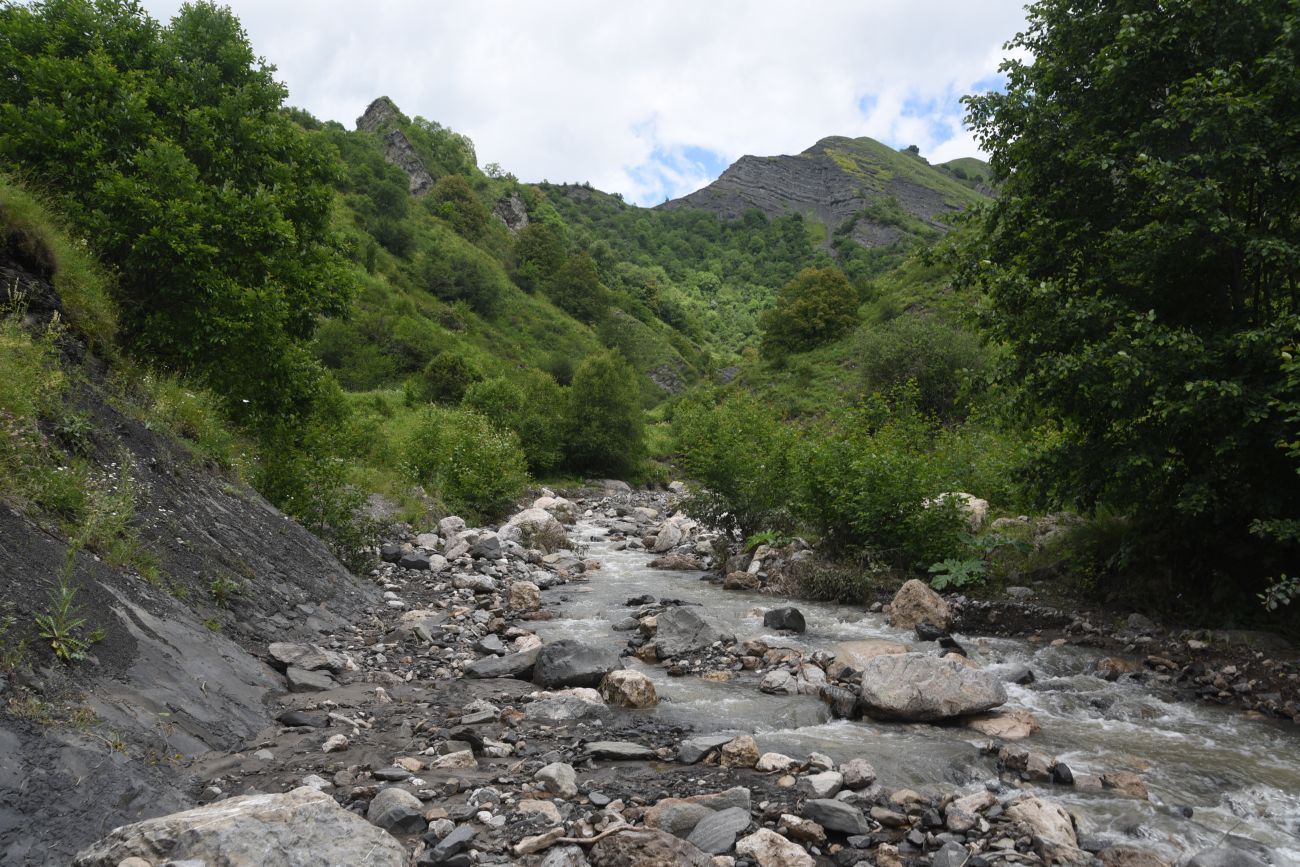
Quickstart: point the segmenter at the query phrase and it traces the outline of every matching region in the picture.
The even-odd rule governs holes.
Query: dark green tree
[[[471,384],[481,381],[483,377],[477,366],[463,355],[457,352],[446,350],[433,357],[425,367],[419,380],[418,394],[425,400],[442,404],[457,404],[461,402]]]
[[[774,306],[761,317],[764,354],[771,355],[804,351],[835,339],[852,330],[858,322],[858,295],[843,273],[837,268],[806,268],[780,290]]]
[[[1188,0],[1171,5],[1142,0],[1044,0],[1029,7],[1028,27],[1009,46],[1034,59],[1005,62],[1007,91],[968,98],[969,119],[990,158],[1000,196],[986,211],[966,277],[988,289],[988,328],[1013,351],[1005,379],[1022,388],[1028,404],[1061,426],[1061,436],[1039,461],[1041,489],[1057,501],[1090,508],[1103,503],[1130,516],[1143,556],[1182,570],[1179,589],[1236,591],[1294,557],[1300,486],[1296,460],[1278,445],[1296,438],[1285,408],[1297,396],[1283,369],[1285,354],[1300,341],[1297,295],[1300,269],[1300,23],[1291,0]],[[1272,536],[1273,544],[1251,536],[1251,528]]]
[[[579,319],[590,323],[599,320],[607,310],[609,302],[608,291],[601,282],[595,262],[590,255],[584,252],[568,258],[556,273],[549,289],[550,296],[557,306]]]
[[[615,476],[634,474],[640,470],[646,454],[643,417],[640,405],[640,386],[638,374],[622,355],[611,349],[587,357],[577,368],[569,392],[567,455],[570,466],[577,471]]]
[[[545,223],[532,222],[517,233],[511,258],[511,275],[519,287],[529,292],[546,290],[555,274],[560,270],[566,259],[566,250],[564,240],[557,228]]]
[[[492,216],[462,175],[446,175],[438,180],[425,200],[432,214],[448,221],[459,235],[471,241],[478,241],[487,233]]]
[[[119,276],[117,289],[125,342],[136,355],[200,375],[225,395],[238,414],[262,423],[305,413],[319,389],[316,367],[304,347],[321,315],[343,310],[349,286],[327,227],[337,168],[332,150],[295,123],[284,109],[285,90],[252,51],[245,34],[229,10],[208,2],[187,4],[168,26],[161,27],[129,0],[52,0],[28,6],[5,4],[0,13],[0,159],[17,165],[62,194],[69,214]]]

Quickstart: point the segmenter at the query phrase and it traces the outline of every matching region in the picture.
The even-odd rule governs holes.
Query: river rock
[[[930,867],[965,867],[970,860],[970,856],[965,847],[957,843],[950,841],[944,844],[939,851],[934,854]]]
[[[758,831],[741,839],[735,846],[738,854],[753,861],[760,867],[814,867],[815,859],[800,846],[771,830],[760,828]]]
[[[709,753],[721,747],[732,740],[735,736],[731,734],[711,734],[691,737],[681,742],[678,747],[678,761],[687,764],[693,764],[701,760]]]
[[[508,594],[508,603],[509,607],[518,611],[532,611],[538,609],[541,603],[540,590],[536,583],[529,581],[517,581],[511,585]]]
[[[760,691],[767,694],[782,695],[794,695],[799,693],[798,683],[794,675],[784,669],[773,669],[764,675],[759,685]]]
[[[1031,796],[1018,801],[1006,809],[1006,814],[1010,819],[1022,823],[1030,832],[1043,857],[1049,860],[1054,858],[1068,862],[1078,847],[1078,841],[1072,820],[1064,808],[1059,804]]]
[[[289,692],[296,693],[325,691],[333,688],[338,685],[327,671],[307,671],[290,665],[286,671],[286,681]]]
[[[650,547],[651,552],[656,554],[665,553],[680,544],[683,538],[683,532],[681,527],[676,521],[670,521],[663,524],[654,538],[653,543]]]
[[[502,541],[518,543],[525,548],[537,548],[549,554],[566,546],[567,539],[563,526],[556,517],[544,509],[533,507],[521,511],[510,518],[497,535]]]
[[[572,766],[565,763],[556,762],[547,765],[537,771],[533,779],[542,784],[545,790],[561,798],[569,799],[577,796],[576,774]]]
[[[508,677],[526,680],[531,680],[541,647],[499,657],[486,657],[466,665],[464,671],[466,676],[472,678],[487,678]]]
[[[733,571],[726,575],[723,582],[723,590],[732,590],[751,591],[759,589],[761,583],[759,577],[750,573],[742,571]]]
[[[876,781],[876,772],[873,766],[863,758],[854,758],[842,764],[839,768],[845,786],[850,789],[858,789],[868,787]]]
[[[868,639],[838,643],[831,648],[834,658],[827,668],[827,674],[836,680],[847,680],[849,671],[860,673],[871,659],[884,655],[896,655],[908,652],[908,647],[900,643],[878,639]]]
[[[700,820],[687,838],[687,842],[695,846],[703,852],[714,855],[724,854],[732,849],[738,835],[749,827],[751,820],[749,810],[734,807],[714,812]]]
[[[814,798],[832,798],[843,788],[844,778],[841,773],[833,771],[825,771],[817,774],[811,774],[802,778],[799,783],[800,790]]]
[[[831,799],[810,799],[803,804],[802,817],[815,821],[826,829],[840,832],[849,835],[863,835],[871,833],[871,824],[860,809],[843,801]]]
[[[757,745],[753,737],[748,735],[742,735],[732,739],[721,747],[720,763],[723,768],[754,768],[760,756]]]
[[[414,834],[423,832],[427,826],[423,815],[424,807],[421,801],[408,791],[397,787],[389,787],[379,791],[371,801],[365,817],[374,825],[392,833]]]
[[[578,518],[578,509],[575,503],[563,497],[553,496],[544,496],[539,498],[532,504],[534,509],[542,509],[553,515],[556,519],[565,524],[573,524]]]
[[[620,669],[607,673],[600,684],[599,691],[607,703],[615,706],[631,708],[645,708],[655,706],[658,701],[656,691],[653,682],[643,674],[637,671],[626,669]]]
[[[538,867],[589,867],[590,863],[581,848],[575,845],[564,845],[550,848],[540,863]]]
[[[659,659],[682,657],[705,649],[719,641],[733,641],[734,637],[726,633],[705,618],[692,607],[680,606],[667,608],[657,616],[655,636],[655,642]]]
[[[863,670],[858,707],[864,714],[881,719],[929,722],[986,711],[1003,704],[1008,698],[1003,684],[985,672],[968,668],[954,661],[939,659],[920,653],[878,656],[869,662]]]
[[[1011,741],[1025,739],[1042,727],[1031,712],[1022,709],[995,714],[987,714],[968,719],[965,724],[968,728],[988,737]]]
[[[805,618],[799,610],[791,606],[785,606],[768,610],[763,616],[763,625],[768,628],[803,633],[806,628]]]
[[[711,867],[712,861],[711,857],[686,841],[660,830],[645,828],[626,827],[597,842],[591,848],[587,859],[593,867],[661,867],[665,865],[684,865],[688,867]]]
[[[794,758],[775,752],[761,754],[755,766],[755,770],[765,773],[790,771],[798,767],[801,763]]]
[[[533,674],[533,682],[545,687],[596,687],[609,672],[621,668],[621,662],[614,651],[588,645],[572,639],[566,639],[542,646],[537,658]]]
[[[584,748],[587,754],[594,757],[624,761],[653,759],[657,756],[654,750],[643,745],[625,741],[594,741],[586,744]]]
[[[268,653],[273,665],[283,672],[291,666],[304,671],[329,671],[335,673],[343,671],[348,663],[344,654],[325,650],[314,644],[298,644],[282,642],[273,642],[268,647]]]
[[[154,864],[194,861],[238,867],[310,867],[322,864],[364,864],[376,867],[407,867],[406,849],[387,833],[338,805],[330,796],[307,786],[282,794],[258,794],[235,797],[198,808],[121,827],[75,856],[74,867],[115,867],[132,856]]]
[[[928,623],[946,631],[951,628],[952,616],[946,601],[937,593],[918,579],[911,579],[902,585],[892,601],[890,608],[890,621],[895,628],[911,630],[921,623]]]
[[[652,560],[647,564],[649,568],[655,569],[681,571],[704,571],[705,565],[700,561],[690,556],[676,553],[669,553]]]
[[[1106,788],[1117,790],[1130,797],[1146,800],[1150,797],[1146,785],[1137,774],[1127,771],[1115,771],[1102,774],[1102,783]]]
[[[539,693],[535,700],[525,706],[524,712],[527,719],[557,722],[585,719],[601,719],[609,717],[611,713],[598,692],[589,688],[577,688]]]

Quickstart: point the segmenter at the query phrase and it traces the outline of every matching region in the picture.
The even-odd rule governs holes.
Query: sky
[[[870,136],[899,148],[915,144],[932,163],[981,154],[962,122],[961,95],[997,88],[1004,44],[1025,24],[1021,0],[504,0],[225,0],[241,20],[257,53],[273,64],[289,91],[289,103],[351,128],[373,98],[387,94],[409,116],[423,116],[471,137],[481,166],[495,162],[524,181],[586,182],[650,206],[705,186],[740,156],[798,153],[827,135]],[[165,21],[177,12],[182,0],[143,0],[150,14]]]

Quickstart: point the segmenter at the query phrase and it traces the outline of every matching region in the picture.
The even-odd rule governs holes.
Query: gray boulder
[[[882,655],[868,661],[863,670],[858,708],[861,713],[878,719],[929,722],[986,711],[1005,703],[1007,695],[1004,685],[986,672],[974,669],[954,660],[942,659],[919,653]]]
[[[659,659],[665,659],[685,656],[705,649],[719,641],[733,641],[734,637],[706,619],[694,608],[681,606],[668,608],[657,616],[657,626],[654,640]]]
[[[342,671],[346,665],[346,658],[340,653],[325,650],[314,644],[298,644],[283,642],[272,642],[268,647],[268,653],[272,665],[282,671],[292,666],[304,671],[318,671],[325,670],[333,672]]]
[[[313,692],[319,692],[333,689],[337,684],[327,671],[307,671],[291,665],[286,671],[286,680],[289,691],[294,693]]]
[[[525,680],[531,680],[541,647],[530,650],[498,657],[485,657],[467,665],[464,670],[467,677],[482,679],[487,678],[508,677]]]
[[[566,639],[543,646],[537,657],[532,680],[539,685],[550,688],[561,687],[597,687],[606,674],[623,666],[615,651],[589,646],[575,640]]]
[[[751,820],[749,810],[737,807],[715,811],[699,821],[686,839],[691,844],[706,853],[713,855],[721,855],[732,849],[739,834],[749,827]]]
[[[1241,849],[1232,847],[1221,847],[1202,851],[1194,856],[1186,863],[1185,867],[1268,867],[1267,862]]]
[[[804,632],[806,628],[805,618],[799,610],[791,606],[785,606],[769,610],[764,614],[763,625],[771,629],[792,631],[798,633]]]
[[[850,835],[865,835],[871,833],[871,824],[860,809],[846,802],[832,799],[811,799],[805,802],[801,816],[816,822],[826,829]]]
[[[322,864],[364,864],[376,867],[407,867],[407,853],[392,836],[338,805],[331,797],[313,788],[303,787],[284,794],[258,794],[232,798],[190,810],[117,828],[102,840],[79,853],[73,862],[76,867],[113,867],[133,856],[155,864],[191,860],[234,867],[315,867]]]
[[[424,808],[421,801],[405,789],[390,787],[379,791],[371,801],[367,811],[367,819],[374,825],[392,833],[414,834],[423,832],[428,825],[423,817]]]

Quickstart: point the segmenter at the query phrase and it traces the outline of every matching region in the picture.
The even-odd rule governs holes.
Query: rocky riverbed
[[[1180,701],[1205,686],[1171,660],[1164,666],[1080,647],[1087,630],[1034,642],[960,632],[974,603],[943,601],[918,582],[904,587],[886,612],[772,599],[747,582],[702,580],[718,551],[710,534],[673,510],[672,494],[636,492],[615,483],[571,500],[547,495],[497,529],[471,528],[450,517],[433,532],[392,539],[372,576],[384,605],[317,644],[271,643],[265,659],[285,680],[272,726],[234,752],[208,755],[194,765],[196,809],[119,829],[78,856],[77,865],[246,864],[539,865],[963,865],[1040,864],[1168,865],[1290,864],[1300,849],[1300,740],[1293,724]]]

